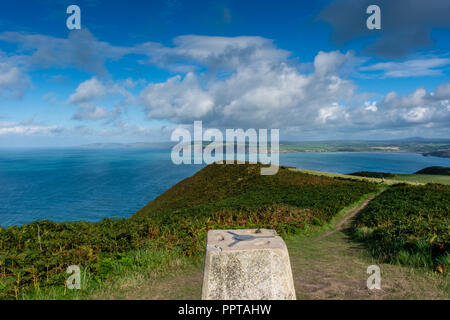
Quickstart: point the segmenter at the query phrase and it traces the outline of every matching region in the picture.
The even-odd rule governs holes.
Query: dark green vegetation
[[[60,285],[64,286],[65,280],[69,276],[65,273],[68,265],[79,264],[90,269],[95,275],[95,281],[100,282],[104,279],[109,270],[113,260],[118,260],[124,263],[131,263],[125,253],[130,250],[138,248],[144,245],[154,231],[154,227],[151,221],[118,219],[105,219],[98,223],[81,222],[73,223],[59,223],[48,221],[39,221],[19,227],[9,227],[5,229],[0,229],[0,298],[17,298],[21,291],[27,287],[40,288],[47,286]],[[157,248],[160,243],[159,239],[155,237],[153,245]]]
[[[378,172],[370,172],[362,171],[364,172],[360,172],[350,173],[349,175],[365,177],[378,178],[390,178],[395,177],[395,174],[390,173]]]
[[[450,265],[450,186],[434,184],[428,184],[424,186],[396,185],[391,187],[369,203],[367,207],[358,215],[353,229],[356,238],[365,242],[373,254],[384,261],[435,269],[439,272],[448,272]]]
[[[357,201],[364,195],[377,190],[377,185],[366,182],[315,176],[283,169],[275,176],[260,176],[260,165],[210,165],[191,177],[179,183],[160,196],[129,219],[107,219],[97,223],[58,223],[47,221],[36,222],[19,227],[0,228],[0,299],[21,299],[23,293],[57,287],[64,289],[64,283],[68,276],[65,272],[69,265],[81,265],[87,272],[91,283],[101,283],[111,278],[117,268],[123,273],[145,263],[136,252],[146,251],[165,253],[152,262],[151,267],[163,269],[174,259],[201,257],[203,253],[207,230],[215,228],[273,228],[282,236],[301,232],[306,226],[313,227],[326,223],[343,208]]]
[[[423,169],[416,172],[416,174],[420,174],[437,175],[445,175],[450,176],[450,167],[432,166],[433,167],[428,167]]]

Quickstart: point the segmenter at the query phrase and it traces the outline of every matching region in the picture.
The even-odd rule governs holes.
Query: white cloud
[[[421,87],[404,96],[393,91],[378,101],[372,101],[370,94],[359,93],[356,83],[348,79],[347,75],[362,71],[367,75],[374,73],[386,77],[403,77],[410,75],[433,75],[450,63],[449,59],[437,58],[411,60],[403,62],[387,62],[361,67],[365,59],[358,57],[352,52],[319,52],[307,72],[302,68],[305,64],[290,58],[290,52],[276,48],[272,40],[259,37],[214,37],[190,35],[177,37],[169,47],[150,42],[130,47],[116,47],[98,40],[87,30],[83,32],[71,32],[68,39],[9,32],[0,33],[0,40],[19,44],[21,55],[6,57],[0,54],[0,94],[21,95],[31,82],[23,71],[36,67],[74,67],[96,74],[80,84],[65,101],[77,107],[72,118],[78,120],[102,120],[111,125],[122,123],[121,130],[140,131],[133,124],[124,125],[120,116],[130,104],[141,103],[147,118],[169,121],[175,124],[190,124],[195,120],[201,119],[207,126],[224,127],[280,128],[282,132],[311,132],[315,130],[324,134],[329,130],[363,131],[402,128],[443,128],[448,125],[450,118],[449,112],[450,84],[443,84],[431,93]],[[144,55],[147,62],[179,73],[164,81],[147,84],[140,92],[137,100],[134,95],[143,84],[142,80],[127,79],[119,81],[106,80],[98,74],[105,74],[104,63],[109,60],[118,59],[129,53]]]
[[[384,101],[384,105],[393,108],[412,108],[421,105],[426,104],[426,99],[430,98],[428,92],[423,88],[418,88],[413,92],[406,96],[400,96],[395,92],[390,92],[386,97]]]
[[[83,71],[99,75],[106,75],[107,71],[104,65],[106,61],[116,60],[120,59],[125,55],[134,51],[129,47],[117,47],[98,40],[86,29],[76,30],[70,32],[68,38],[59,38],[43,35],[20,32],[6,32],[0,33],[0,41],[18,44],[18,49],[15,54],[7,55],[0,50],[0,94],[15,97],[21,97],[31,85],[31,78],[25,73],[31,70],[54,68],[76,68]],[[48,78],[53,81],[59,81],[64,78],[61,75]]]
[[[128,105],[135,103],[135,96],[126,88],[131,88],[137,85],[139,82],[132,81],[131,79],[126,79],[122,81],[114,82],[110,81],[105,83],[95,77],[94,77],[79,84],[74,93],[70,95],[67,103],[77,105],[77,110],[71,119],[78,120],[107,120],[107,123],[119,118]],[[107,108],[96,105],[97,102],[104,98],[114,98],[115,101],[111,111]]]
[[[110,114],[106,108],[97,106],[90,106],[83,108],[79,108],[75,114],[73,115],[73,119],[78,120],[98,120],[105,119],[111,116],[110,115]]]
[[[356,64],[363,61],[361,59],[357,59],[353,52],[348,52],[344,54],[338,51],[328,52],[319,51],[314,60],[314,65],[315,73],[319,76],[328,76],[336,74],[342,70],[344,66],[351,67]]]
[[[435,91],[435,95],[436,99],[450,99],[450,82],[448,82],[437,87],[437,88]]]
[[[57,126],[50,126],[43,124],[35,123],[34,119],[30,119],[20,122],[0,122],[0,135],[22,135],[26,136],[35,135],[41,135],[48,136],[57,133],[61,132],[62,128]]]
[[[433,92],[429,92],[423,88],[418,88],[406,96],[400,95],[393,91],[388,94],[380,101],[376,103],[366,101],[363,107],[358,107],[351,112],[351,120],[349,124],[350,129],[355,125],[364,126],[368,129],[402,129],[427,130],[425,129],[435,130],[440,129],[445,130],[450,122],[450,110],[446,101],[437,97]],[[446,88],[445,84],[439,88]]]
[[[416,107],[402,115],[404,119],[408,122],[422,122],[425,120],[429,119],[432,114],[430,109],[423,107]]]
[[[373,112],[377,112],[378,110],[377,106],[377,102],[375,101],[369,102],[371,101],[366,101],[365,103],[364,101],[365,110],[371,111]]]
[[[69,98],[68,102],[70,103],[77,104],[89,102],[98,99],[102,97],[106,94],[107,90],[106,88],[97,78],[93,77],[92,79],[82,82],[77,88],[75,92]]]
[[[22,97],[25,91],[31,84],[29,77],[23,73],[22,69],[7,62],[1,62],[2,59],[0,57],[0,94],[9,97]]]
[[[0,33],[0,40],[18,44],[22,52],[26,53],[27,55],[16,56],[15,59],[19,61],[28,68],[35,66],[42,68],[58,67],[60,68],[75,67],[81,70],[98,74],[105,74],[106,70],[103,64],[108,60],[116,60],[131,52],[131,48],[113,46],[105,42],[97,40],[88,29],[70,31],[68,38],[59,38],[36,34],[30,34],[19,32],[6,32]]]
[[[345,108],[341,106],[337,103],[333,103],[332,106],[326,107],[319,109],[318,116],[317,120],[321,123],[323,124],[332,123],[336,123],[337,120],[342,121],[342,120],[347,118],[348,114],[346,113]]]
[[[142,91],[141,98],[146,107],[146,113],[148,118],[155,118],[162,119],[166,118],[176,122],[183,121],[194,118],[200,118],[205,116],[212,110],[214,103],[210,95],[202,90],[194,73],[189,73],[182,79],[178,76],[168,79],[165,83],[150,84]]]
[[[400,62],[389,62],[377,63],[372,65],[361,67],[361,71],[377,72],[381,78],[395,78],[412,77],[435,76],[442,76],[442,68],[446,67],[450,65],[450,59],[444,58],[430,58],[428,59],[417,59]]]
[[[355,86],[352,82],[344,79],[339,76],[340,71],[344,65],[352,59],[352,53],[343,54],[338,52],[326,53],[320,52],[314,63],[316,68],[312,74],[303,74],[293,65],[286,61],[274,61],[265,53],[260,53],[256,50],[251,53],[261,60],[255,59],[250,64],[244,61],[240,64],[235,65],[235,69],[226,78],[197,76],[189,72],[184,79],[178,76],[161,83],[152,83],[141,94],[146,114],[149,118],[162,119],[168,119],[177,123],[187,123],[200,118],[207,124],[217,126],[238,126],[259,127],[276,126],[281,128],[286,126],[303,124],[308,125],[317,118],[319,110],[324,106],[331,105],[337,101],[347,101],[354,98]],[[206,58],[205,64],[210,63],[205,47],[201,47],[197,56]],[[190,48],[193,52],[197,52],[194,48]]]
[[[280,62],[286,60],[290,54],[288,51],[282,50],[275,47],[272,40],[256,36],[252,37],[248,36],[229,37],[186,35],[177,37],[173,41],[174,47],[165,47],[157,43],[148,42],[137,46],[133,48],[133,52],[147,55],[149,59],[148,62],[166,68],[180,72],[189,72],[195,70],[199,64],[206,67],[211,71],[224,70],[235,70],[243,65],[256,64],[264,62]]]
[[[208,74],[190,72],[184,77],[178,76],[161,83],[151,83],[141,94],[145,112],[149,118],[169,120],[179,124],[188,124],[195,120],[202,119],[205,125],[216,127],[227,127],[280,128],[282,132],[319,132],[348,131],[385,130],[397,128],[407,129],[419,126],[426,128],[444,128],[449,119],[448,104],[442,105],[442,97],[446,97],[450,91],[446,85],[439,86],[434,95],[423,88],[419,88],[407,95],[400,95],[394,91],[388,94],[380,101],[365,101],[361,99],[368,94],[357,94],[357,85],[344,77],[363,63],[363,59],[355,57],[352,52],[319,52],[314,60],[312,72],[304,73],[287,59],[288,55],[278,55],[278,59],[274,59],[267,51],[270,46],[254,46],[262,39],[248,42],[253,60],[247,61],[239,54],[228,62],[229,72],[226,77],[212,76]],[[221,39],[208,44],[202,39],[185,37],[174,50],[185,49],[185,56],[195,57],[196,64],[210,69],[214,66],[226,66],[225,62],[211,63],[213,57],[218,57],[230,42]],[[243,42],[237,41],[234,45],[240,53],[247,52]],[[276,53],[276,48],[272,48],[272,54]],[[170,62],[174,64],[179,60],[175,59]],[[427,67],[438,65],[431,63]]]

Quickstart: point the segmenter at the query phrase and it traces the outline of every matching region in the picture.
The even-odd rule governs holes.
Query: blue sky
[[[287,1],[176,1],[104,1],[100,0],[68,1],[47,0],[43,1],[18,0],[2,4],[0,15],[0,147],[45,146],[67,146],[97,142],[168,141],[175,126],[192,126],[194,120],[203,120],[204,127],[227,128],[279,128],[282,139],[297,140],[347,139],[386,139],[416,136],[449,138],[450,108],[450,2],[443,0],[353,1],[349,0]],[[365,23],[368,16],[365,10],[372,3],[381,7],[381,30],[368,30]],[[81,8],[81,30],[68,30],[66,8],[74,3]]]

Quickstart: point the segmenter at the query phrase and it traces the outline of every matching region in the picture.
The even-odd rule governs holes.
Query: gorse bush
[[[365,182],[345,180],[314,176],[282,169],[275,176],[260,176],[260,165],[210,165],[191,177],[179,183],[153,201],[130,219],[105,219],[96,223],[81,222],[61,223],[46,221],[39,221],[18,227],[14,226],[0,230],[0,298],[19,298],[23,291],[54,286],[63,286],[68,276],[65,272],[69,265],[80,265],[89,271],[95,281],[100,283],[109,277],[120,264],[120,270],[133,269],[141,260],[127,253],[134,251],[170,252],[169,257],[199,257],[203,252],[207,231],[211,229],[242,228],[273,228],[281,235],[296,234],[307,225],[319,225],[327,222],[343,208],[360,199],[363,195],[377,190],[376,185]],[[151,268],[162,268],[169,260],[160,258]]]
[[[353,227],[355,237],[364,241],[376,256],[390,262],[397,262],[418,267],[427,267],[443,272],[449,268],[448,257],[450,246],[450,186],[430,184],[423,186],[397,185],[392,187],[373,200],[358,216]]]
[[[361,171],[363,172],[358,172],[350,173],[349,175],[364,177],[377,178],[381,179],[382,178],[390,178],[395,177],[395,174],[382,172],[373,172]]]

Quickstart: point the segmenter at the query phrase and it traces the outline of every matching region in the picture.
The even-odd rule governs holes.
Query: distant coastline
[[[427,152],[426,153],[422,152],[403,150],[395,150],[397,151],[389,150],[373,150],[361,151],[339,150],[300,150],[280,149],[279,154],[298,153],[368,153],[381,154],[379,153],[386,154],[419,154],[426,157],[430,156],[433,157],[446,158],[450,158],[450,151],[446,150],[443,151]]]
[[[289,141],[280,143],[279,153],[295,153],[299,152],[310,153],[345,152],[385,153],[409,153],[420,154],[424,156],[428,156],[444,158],[450,158],[450,140],[444,139],[409,138],[404,140],[372,141],[305,141],[295,142]],[[80,148],[93,149],[171,149],[175,144],[175,142],[154,142],[150,143],[144,142],[135,142],[133,143],[96,143],[81,145]],[[210,144],[210,141],[203,141],[204,147]]]

